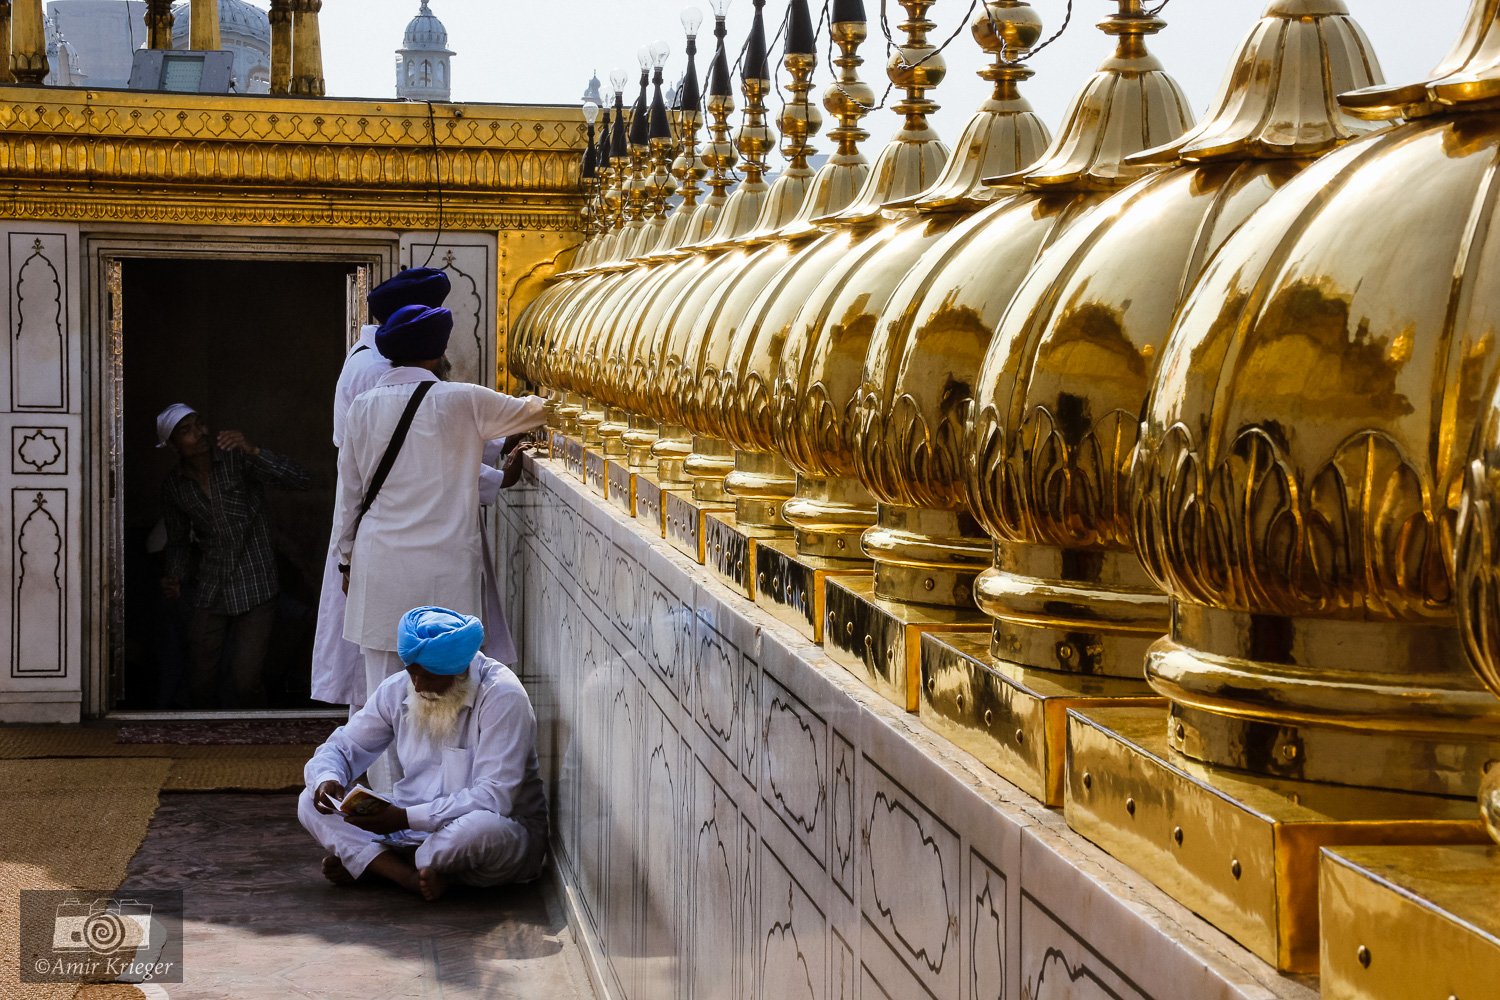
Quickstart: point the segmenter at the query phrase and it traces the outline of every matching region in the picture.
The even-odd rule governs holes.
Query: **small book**
[[[390,801],[362,784],[357,784],[340,799],[326,794],[323,799],[343,814],[354,816],[366,816],[378,812],[391,805]]]

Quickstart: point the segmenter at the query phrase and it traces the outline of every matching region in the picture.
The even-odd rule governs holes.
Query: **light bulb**
[[[658,68],[663,67],[670,54],[670,46],[664,41],[658,40],[651,43],[649,47],[653,66]]]
[[[652,48],[648,45],[643,45],[638,49],[637,54],[638,61],[640,66],[643,71],[648,71],[652,66]]]
[[[716,16],[722,18],[727,15],[727,11],[731,4],[732,0],[711,0],[711,5]]]
[[[683,9],[680,15],[680,21],[686,35],[691,38],[696,36],[703,19],[702,11],[695,7],[688,7]]]
[[[595,122],[599,113],[599,106],[592,101],[583,102],[582,109],[582,114],[585,121],[588,125],[592,126]]]
[[[618,67],[611,70],[610,75],[610,82],[616,95],[623,93],[626,85],[629,81],[629,77],[624,69]]]

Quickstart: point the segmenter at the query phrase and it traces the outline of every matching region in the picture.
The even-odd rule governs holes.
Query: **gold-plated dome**
[[[974,575],[990,563],[990,541],[968,516],[963,489],[963,422],[990,336],[1037,256],[1060,232],[1104,197],[1101,191],[1152,168],[1125,168],[1121,157],[1178,136],[1188,125],[1185,97],[1145,47],[1144,38],[1165,25],[1127,0],[1099,27],[1117,40],[1115,52],[1089,80],[1070,108],[1067,123],[1040,159],[989,196],[993,202],[927,247],[881,302],[858,390],[858,439],[852,452],[861,481],[880,501],[880,523],[864,535],[863,549],[876,560],[876,595],[903,601],[970,608]],[[1073,173],[1073,185],[1057,184],[1062,164]],[[1042,177],[1043,190],[1029,189],[1033,169]],[[833,314],[860,317],[865,313],[835,310]]]
[[[1457,580],[1456,596],[1462,640],[1470,664],[1490,691],[1500,696],[1500,398],[1492,398],[1483,416],[1463,492],[1456,527],[1455,569]],[[1491,764],[1482,776],[1479,796],[1481,813],[1492,836],[1500,842],[1500,768]]]
[[[1317,156],[1373,128],[1342,113],[1336,94],[1380,80],[1375,58],[1341,0],[1272,0],[1241,47],[1220,95],[1200,125],[1165,147],[1126,157],[1124,166],[1175,163],[1100,203],[1044,252],[1011,303],[984,358],[968,433],[968,496],[978,519],[995,540],[995,565],[979,578],[975,595],[981,608],[996,619],[990,652],[999,660],[1077,673],[1143,677],[1147,647],[1169,629],[1167,597],[1152,584],[1134,553],[1130,475],[1139,419],[1176,310],[1212,255],[1238,227]],[[1050,187],[1026,198],[1039,207],[1061,189]],[[1076,194],[1083,203],[1098,199],[1083,189]]]
[[[852,338],[825,335],[827,309],[849,274],[874,248],[870,236],[892,231],[883,226],[885,203],[907,199],[933,184],[949,154],[930,126],[927,116],[938,108],[926,95],[946,74],[940,55],[926,39],[933,24],[925,17],[932,0],[901,0],[908,17],[900,26],[908,40],[895,48],[886,70],[892,83],[907,93],[892,109],[903,116],[903,124],[877,160],[863,189],[846,209],[822,221],[831,231],[799,253],[778,285],[778,299],[755,319],[769,334],[767,345],[784,337],[772,394],[776,447],[797,473],[797,494],[782,506],[783,517],[796,528],[799,553],[847,559],[856,555],[851,541],[865,523],[857,504],[848,503],[846,489],[862,493],[857,483],[830,473],[818,447],[839,436],[847,416],[840,403],[852,398],[858,357],[862,355],[868,329],[855,332]],[[824,376],[836,384],[830,393]]]
[[[1485,110],[1437,101],[1438,86],[1427,85],[1431,114],[1358,140],[1317,162],[1268,201],[1223,247],[1182,309],[1166,347],[1145,416],[1134,472],[1136,544],[1152,576],[1173,598],[1172,632],[1151,650],[1147,680],[1173,702],[1172,744],[1188,756],[1273,774],[1424,792],[1473,795],[1483,762],[1500,757],[1500,705],[1463,664],[1455,610],[1451,544],[1469,442],[1500,372],[1494,341],[1500,314],[1500,245],[1491,237],[1500,149],[1500,119]],[[1472,76],[1462,93],[1483,93],[1497,77],[1492,54],[1500,37],[1500,4],[1479,0],[1469,26],[1485,43],[1469,47],[1478,59],[1446,76]],[[1354,108],[1369,110],[1369,91],[1354,96]]]

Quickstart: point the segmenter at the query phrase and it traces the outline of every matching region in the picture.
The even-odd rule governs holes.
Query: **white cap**
[[[167,447],[172,433],[180,422],[188,416],[198,412],[192,408],[183,403],[173,403],[156,416],[156,426],[158,437],[157,449]]]

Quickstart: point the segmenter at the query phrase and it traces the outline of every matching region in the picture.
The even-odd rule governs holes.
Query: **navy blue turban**
[[[370,316],[373,322],[383,323],[401,307],[412,305],[435,307],[442,305],[450,291],[450,280],[445,271],[421,267],[405,269],[368,292],[367,299]]]
[[[411,305],[400,308],[375,333],[375,346],[381,354],[395,363],[430,360],[443,357],[453,326],[453,318],[449,309]]]
[[[458,675],[465,671],[482,645],[485,630],[478,618],[435,606],[414,608],[403,616],[398,626],[398,654],[405,665],[417,664],[430,673],[440,675]]]

